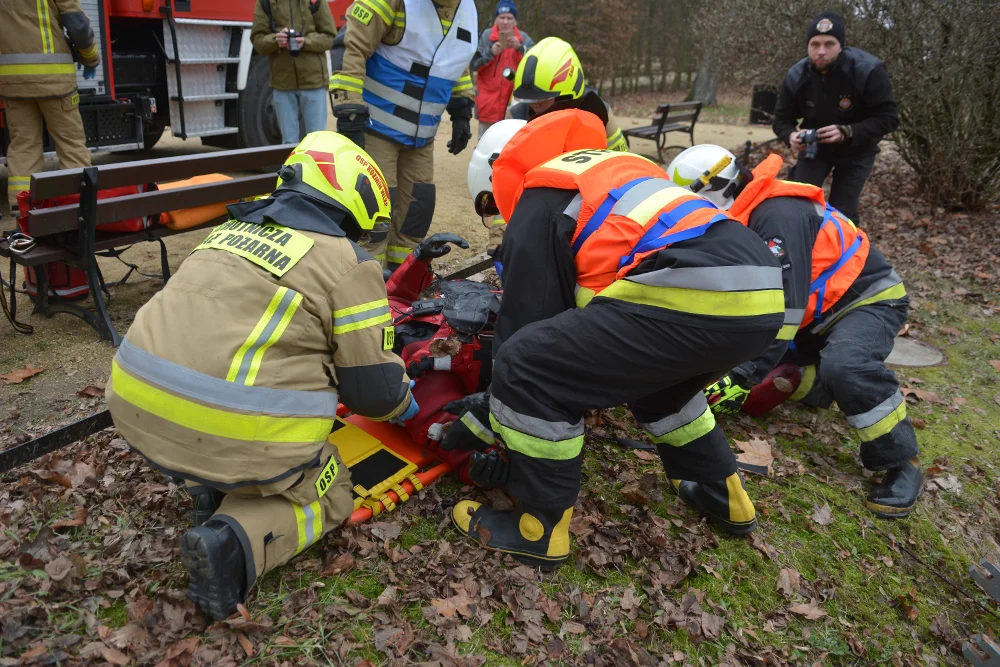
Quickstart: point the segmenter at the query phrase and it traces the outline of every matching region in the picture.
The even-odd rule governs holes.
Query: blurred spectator
[[[493,25],[482,32],[477,51],[471,62],[471,69],[477,73],[477,94],[475,99],[479,126],[479,138],[494,123],[504,119],[514,84],[503,77],[505,68],[516,69],[525,52],[535,44],[531,37],[517,28],[517,7],[514,0],[500,0],[497,5]]]
[[[328,117],[326,88],[329,76],[326,53],[332,46],[337,30],[327,2],[319,0],[290,0],[273,3],[269,0],[258,0],[255,5],[254,18],[250,39],[257,54],[268,56],[270,61],[270,82],[273,92],[272,105],[275,111],[284,143],[297,144],[306,134],[326,129]],[[301,113],[303,128],[298,122]]]

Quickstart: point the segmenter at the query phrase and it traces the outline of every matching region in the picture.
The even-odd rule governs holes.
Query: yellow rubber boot
[[[757,525],[754,506],[746,491],[741,474],[737,471],[725,479],[706,483],[682,481],[678,489],[678,495],[687,503],[706,513],[713,522],[732,535],[746,535],[753,531]]]
[[[478,541],[481,546],[487,549],[511,554],[521,562],[546,569],[555,569],[569,558],[569,527],[573,509],[557,510],[533,507],[521,504],[510,510],[500,510],[484,507],[478,502],[463,500],[456,505],[452,513],[453,523],[460,532]]]

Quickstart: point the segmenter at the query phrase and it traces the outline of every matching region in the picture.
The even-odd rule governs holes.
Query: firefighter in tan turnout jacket
[[[451,154],[462,152],[471,137],[470,121],[475,100],[469,66],[476,49],[478,22],[474,0],[355,0],[348,11],[342,68],[331,77],[329,87],[337,99],[333,111],[339,131],[369,152],[385,173],[390,188],[394,191],[391,230],[386,242],[374,244],[368,249],[391,270],[396,269],[427,234],[435,208],[433,144],[443,113],[448,110],[452,123],[452,136],[447,146]]]
[[[82,10],[79,0],[6,0],[0,3],[0,96],[6,111],[6,122],[10,135],[7,157],[9,174],[7,188],[8,201],[12,210],[17,211],[16,197],[18,192],[29,189],[31,174],[43,171],[43,120],[54,141],[61,169],[90,166],[90,156],[85,144],[85,134],[78,106],[76,68],[65,32],[78,51],[88,77],[100,62],[97,43],[89,20]]]
[[[195,500],[195,528],[181,537],[181,557],[190,575],[189,596],[214,619],[230,615],[258,577],[292,558],[341,524],[353,510],[350,475],[337,450],[328,440],[339,401],[356,413],[378,420],[406,421],[418,412],[401,360],[392,352],[392,322],[380,265],[354,242],[377,225],[383,229],[390,215],[389,192],[382,173],[366,153],[335,132],[307,134],[279,172],[279,187],[269,197],[228,207],[232,220],[214,229],[183,263],[174,277],[139,312],[115,358],[105,395],[119,433],[159,471],[186,480]]]

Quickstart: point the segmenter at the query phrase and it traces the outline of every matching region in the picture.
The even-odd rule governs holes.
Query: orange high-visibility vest
[[[729,218],[710,202],[669,181],[664,171],[654,163],[640,156],[608,150],[583,149],[561,155],[529,171],[524,177],[524,189],[540,187],[578,190],[581,198],[576,229],[572,238],[578,285],[598,294],[616,280],[626,275],[646,257],[674,243],[702,235],[711,224]]]
[[[814,185],[776,179],[782,164],[780,156],[772,154],[753,170],[754,178],[737,198],[729,211],[730,216],[748,226],[753,209],[765,200],[776,197],[799,197],[808,199],[824,209],[824,218],[812,248],[812,260],[810,296],[800,330],[822,320],[822,314],[839,301],[863,271],[870,249],[868,236],[839,211],[825,202],[822,189]]]

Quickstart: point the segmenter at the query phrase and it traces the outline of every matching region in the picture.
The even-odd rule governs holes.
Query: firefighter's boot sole
[[[213,620],[223,620],[237,611],[237,605],[246,599],[243,590],[246,579],[245,560],[242,549],[232,528],[218,521],[211,521],[204,525],[193,529],[183,535],[180,542],[180,553],[182,562],[190,577],[187,593],[189,598]]]

